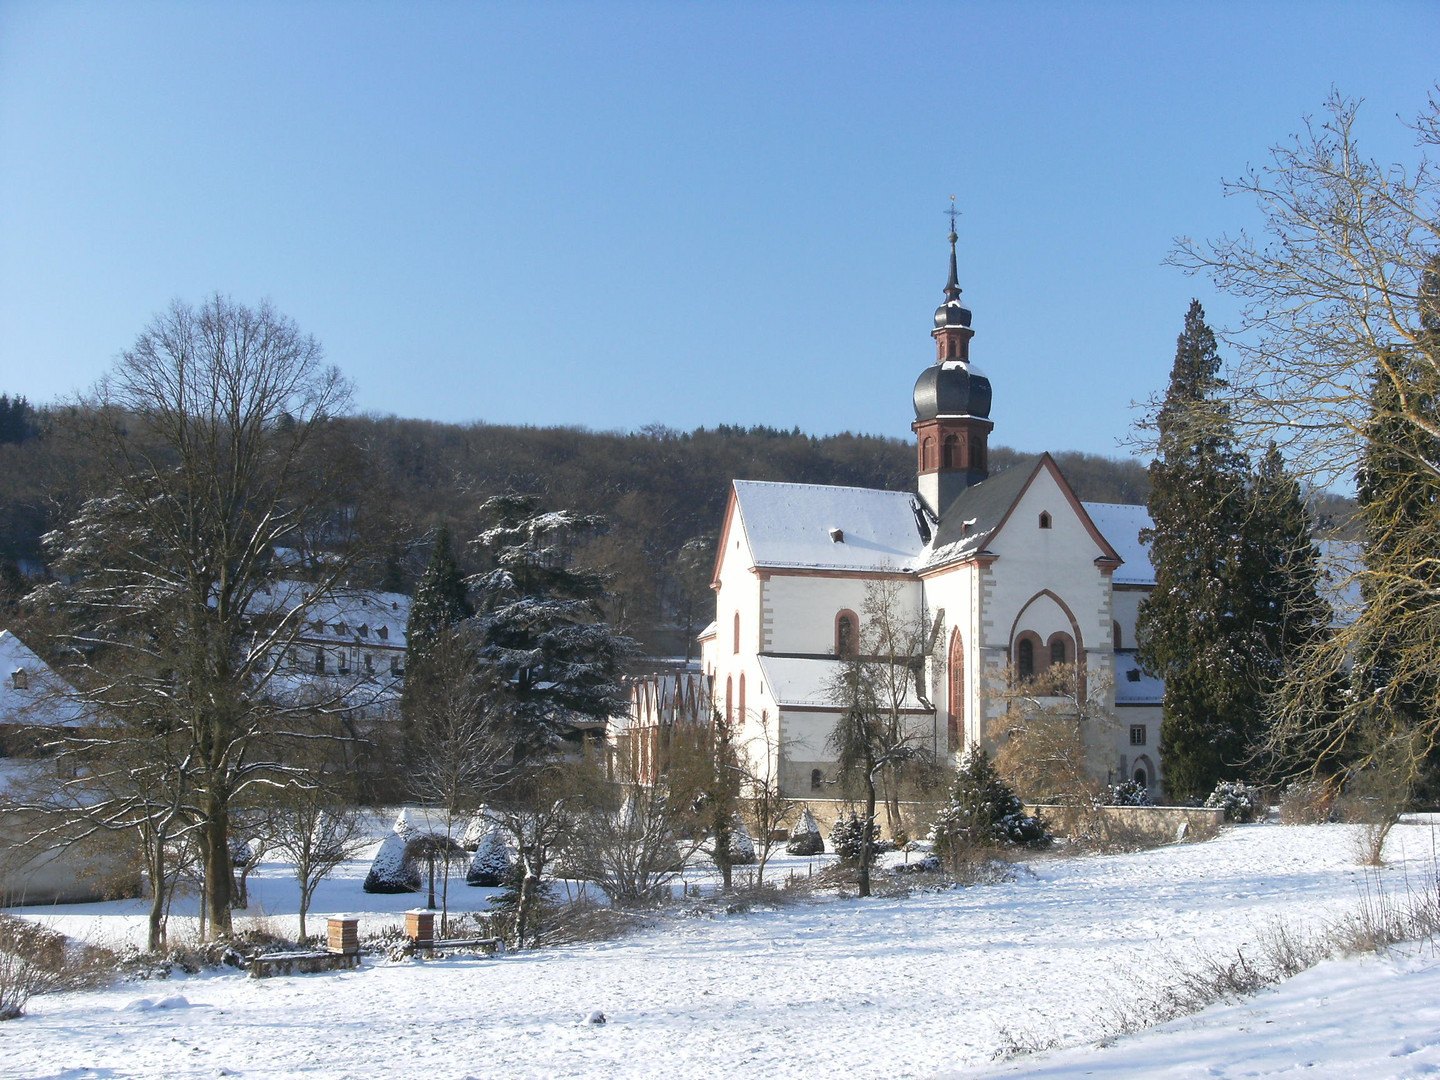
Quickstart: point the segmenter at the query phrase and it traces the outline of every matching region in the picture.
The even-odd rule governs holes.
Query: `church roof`
[[[916,496],[909,493],[837,486],[735,480],[734,488],[743,528],[757,567],[913,572],[925,550],[911,508]]]
[[[777,704],[782,707],[835,708],[835,686],[845,661],[838,659],[769,656],[761,654],[758,658],[767,685]],[[902,705],[904,709],[923,710],[927,707],[915,697],[913,687],[907,686],[905,699]]]
[[[938,566],[963,559],[982,551],[1032,477],[1043,455],[1034,455],[1021,459],[1013,466],[998,474],[964,489],[945,510],[936,531],[930,552],[925,561],[925,566]]]
[[[1114,584],[1155,585],[1155,577],[1148,553],[1148,546],[1139,541],[1140,530],[1151,528],[1153,523],[1146,507],[1138,505],[1091,502],[1084,502],[1083,506],[1094,524],[1125,562],[1114,571],[1113,579]]]

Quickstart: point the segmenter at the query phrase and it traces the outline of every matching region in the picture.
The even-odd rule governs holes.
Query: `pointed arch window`
[[[742,672],[739,677],[738,686],[738,699],[737,704],[738,716],[741,723],[745,723],[746,711],[746,674]]]
[[[947,745],[949,752],[954,753],[963,749],[964,731],[965,684],[963,640],[958,626],[952,631],[947,666],[948,686],[947,699]]]
[[[727,676],[725,696],[725,714],[727,724],[733,725],[734,721],[733,694],[733,677]]]
[[[1048,511],[1044,511],[1040,513],[1038,527],[1043,530],[1048,530],[1052,528],[1052,517]]]
[[[733,653],[738,655],[740,651],[740,616],[737,610],[733,617]]]

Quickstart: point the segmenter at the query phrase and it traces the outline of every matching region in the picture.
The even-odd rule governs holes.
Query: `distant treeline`
[[[575,555],[614,574],[615,601],[610,616],[657,652],[677,653],[714,614],[709,585],[715,540],[732,478],[914,490],[915,450],[909,441],[848,433],[819,437],[767,427],[722,426],[685,432],[655,426],[631,433],[479,424],[455,424],[359,415],[336,422],[357,448],[367,499],[353,511],[361,537],[376,553],[371,584],[408,590],[428,557],[428,539],[444,523],[458,539],[476,535],[478,506],[492,493],[536,493],[546,505],[606,515],[610,528]],[[75,410],[27,411],[24,438],[0,444],[0,557],[12,570],[18,562],[29,571],[44,563],[40,536],[71,517],[82,499],[96,490],[98,470],[78,432],[86,419]],[[1145,467],[1137,462],[1062,451],[1055,458],[1082,500],[1143,503],[1149,487]],[[992,473],[1009,467],[1023,455],[1005,448],[991,448]]]

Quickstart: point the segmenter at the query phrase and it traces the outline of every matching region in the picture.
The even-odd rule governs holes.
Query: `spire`
[[[950,231],[948,237],[950,249],[949,278],[944,292],[948,302],[958,301],[962,291],[958,284],[958,278],[956,248],[958,237],[955,225],[956,218],[959,213],[955,205],[955,195],[950,195],[950,206],[947,213],[950,218]]]

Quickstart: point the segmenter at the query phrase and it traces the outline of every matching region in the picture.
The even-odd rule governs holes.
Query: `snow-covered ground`
[[[33,998],[27,1018],[0,1025],[0,1076],[35,1078],[164,1077],[547,1078],[1044,1077],[1409,1077],[1440,1070],[1440,965],[1425,946],[1391,957],[1325,963],[1274,991],[1096,1049],[1105,1017],[1137,995],[1170,958],[1234,951],[1279,922],[1313,928],[1351,908],[1375,881],[1354,864],[1347,826],[1230,828],[1214,841],[1121,856],[1037,860],[1013,882],[899,899],[834,900],[721,918],[678,918],[620,941],[478,959],[393,963],[370,961],[356,971],[262,980],[212,975]],[[1394,893],[1434,876],[1434,831],[1428,821],[1396,828],[1381,878]],[[137,921],[134,905],[101,905],[31,913],[67,931],[115,942]],[[362,911],[390,921],[416,897],[370,897],[359,891],[363,860],[323,887],[314,911]],[[277,921],[294,909],[283,867],[263,867],[251,895]],[[1007,1044],[1056,1040],[1071,1047],[1001,1063],[991,1060]],[[595,1009],[605,1013],[605,1025],[583,1023]],[[478,891],[455,888],[469,907]]]

